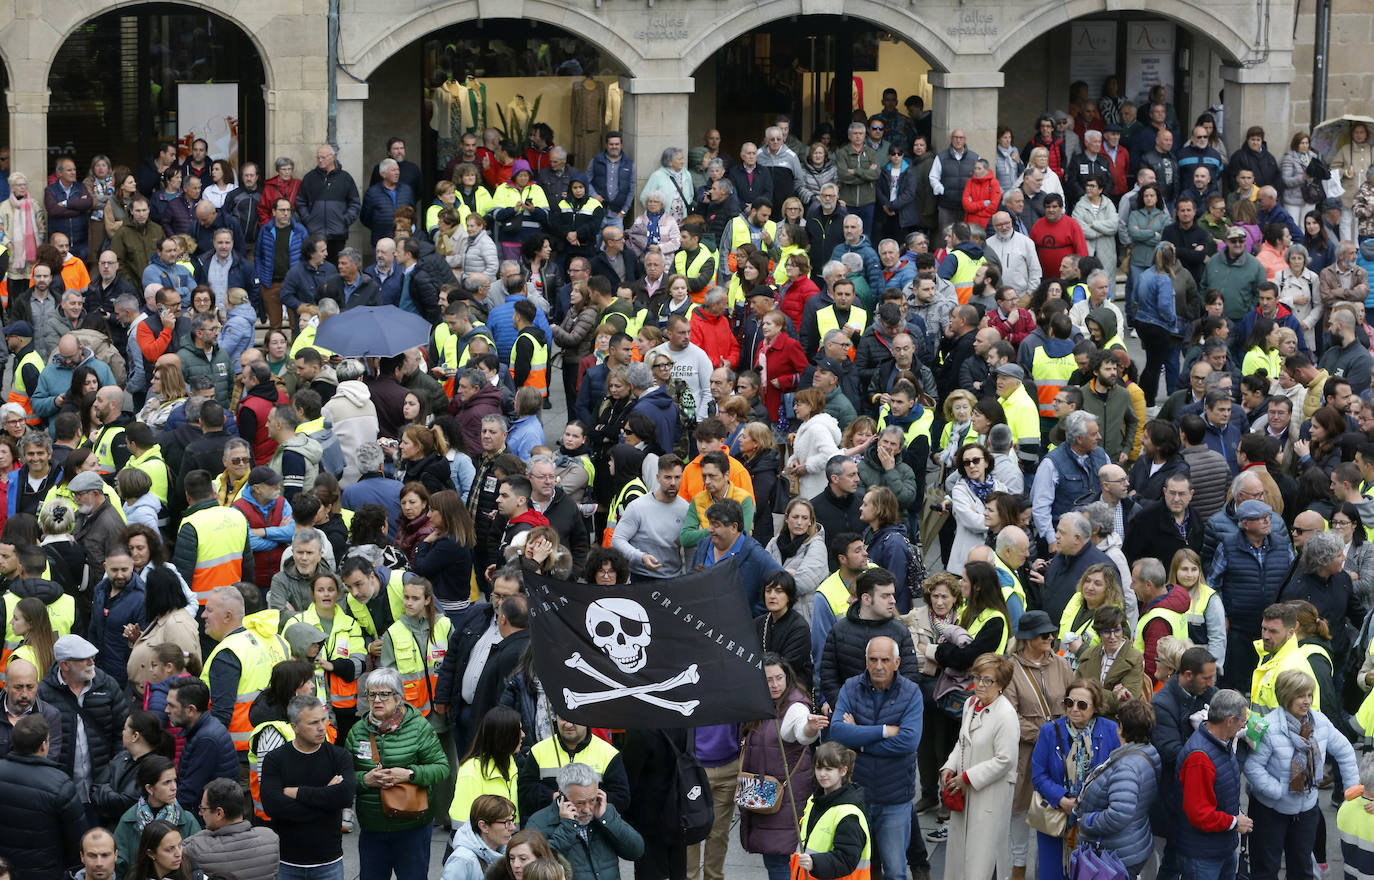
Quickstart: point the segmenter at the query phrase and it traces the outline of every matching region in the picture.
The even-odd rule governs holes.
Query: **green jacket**
[[[230,403],[233,383],[236,371],[224,349],[216,345],[209,357],[188,340],[177,353],[181,362],[183,375],[188,385],[195,376],[209,376],[214,383],[215,400],[228,410]]]
[[[117,857],[114,877],[125,877],[131,870],[141,834],[135,823],[136,805],[126,811],[115,826],[113,833],[117,849]],[[179,816],[176,824],[183,840],[202,830],[202,826],[194,815],[178,805]]]
[[[910,513],[917,498],[917,482],[913,469],[904,461],[899,453],[894,467],[887,470],[883,469],[877,457],[877,440],[875,439],[859,463],[858,468],[862,492],[877,486],[886,486],[895,493],[903,522]]]
[[[636,861],[644,854],[644,843],[640,834],[623,819],[613,805],[608,803],[601,818],[595,819],[587,826],[585,839],[580,835],[575,820],[560,817],[557,802],[540,810],[531,817],[526,828],[543,832],[554,852],[566,858],[572,867],[571,876],[577,880],[616,880],[619,876],[619,860]]]
[[[367,717],[360,717],[348,734],[346,747],[353,757],[357,795],[355,808],[360,827],[367,831],[396,831],[420,828],[432,821],[436,804],[433,788],[448,776],[451,769],[443,747],[430,723],[414,707],[406,705],[404,718],[396,731],[388,734],[374,734],[384,767],[406,767],[414,772],[414,783],[430,790],[430,810],[424,817],[414,820],[393,819],[383,815],[379,790],[365,785],[364,776],[377,765],[372,759],[369,735],[375,733]]]
[[[845,395],[841,388],[838,386],[826,394],[825,403],[825,411],[834,417],[841,431],[845,430],[857,416],[854,406]]]
[[[1122,451],[1129,453],[1132,447],[1138,420],[1129,391],[1119,381],[1104,398],[1094,389],[1092,382],[1085,383],[1082,387],[1084,401],[1082,409],[1097,415],[1101,434],[1101,448],[1105,451],[1110,462],[1117,463]]]
[[[1266,280],[1266,271],[1257,258],[1249,254],[1242,254],[1241,259],[1232,264],[1224,251],[1207,260],[1200,286],[1204,290],[1216,289],[1222,293],[1224,300],[1224,316],[1230,321],[1238,321],[1258,306],[1258,286]]]
[[[861,207],[871,204],[875,201],[875,182],[880,175],[881,166],[885,160],[878,157],[877,153],[866,144],[859,153],[855,153],[852,147],[845,141],[831,154],[836,164],[840,200],[850,208]]]

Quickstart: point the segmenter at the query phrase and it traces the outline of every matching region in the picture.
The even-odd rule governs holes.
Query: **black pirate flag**
[[[774,709],[762,671],[762,652],[744,596],[734,559],[678,578],[608,587],[564,582],[526,572],[536,673],[561,717],[589,726],[666,728],[731,723],[773,716]]]

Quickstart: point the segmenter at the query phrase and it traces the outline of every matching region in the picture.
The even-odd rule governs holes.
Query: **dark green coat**
[[[417,829],[433,821],[435,802],[434,787],[448,776],[450,767],[442,745],[429,722],[415,707],[406,705],[404,718],[396,731],[388,734],[375,733],[367,717],[361,717],[348,734],[346,747],[353,757],[357,797],[355,807],[360,828],[370,831],[396,831]],[[430,810],[424,817],[414,820],[393,819],[383,815],[379,790],[365,785],[364,776],[377,765],[372,758],[369,734],[374,734],[384,767],[405,767],[415,772],[413,783],[430,789]]]

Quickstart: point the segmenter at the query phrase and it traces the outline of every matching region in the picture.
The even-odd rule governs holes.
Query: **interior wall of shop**
[[[1049,31],[1027,44],[1004,68],[1007,83],[999,92],[999,120],[1012,128],[1014,142],[1020,149],[1031,138],[1036,117],[1044,112],[1067,108],[1070,83],[1070,54],[1063,49],[1068,45],[1070,25],[1065,24]],[[1192,50],[1189,69],[1191,105],[1189,123],[1209,105],[1217,100],[1217,94],[1223,85],[1220,70],[1225,58],[1221,50],[1203,36],[1191,30]],[[1123,26],[1138,15],[1120,17],[1118,27]]]
[[[878,67],[876,71],[865,70],[854,72],[863,82],[865,109],[871,114],[880,111],[882,90],[890,87],[898,90],[900,110],[908,95],[917,94],[929,105],[933,93],[927,77],[932,67],[916,48],[902,40],[882,39],[878,45]],[[716,83],[729,72],[723,70],[723,52],[718,52],[694,71],[696,89],[689,101],[689,130],[693,139],[689,147],[697,144],[706,130],[722,124],[716,96]],[[829,115],[818,121],[812,99],[814,81],[820,79],[822,99],[834,74],[822,72],[806,74],[803,78],[803,118],[794,122],[794,133],[806,142],[819,121],[831,121]],[[763,129],[771,121],[766,113],[757,117],[758,132],[748,136],[762,139]],[[743,141],[733,140],[727,136],[727,145],[736,147]]]

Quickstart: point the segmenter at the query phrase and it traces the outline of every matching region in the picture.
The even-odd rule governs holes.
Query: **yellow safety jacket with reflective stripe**
[[[99,463],[99,472],[103,475],[114,474],[117,469],[113,454],[113,446],[115,441],[126,432],[126,425],[105,425],[99,430],[92,444],[97,459]]]
[[[1144,634],[1145,628],[1150,622],[1162,618],[1168,622],[1171,630],[1170,634],[1179,639],[1188,639],[1188,614],[1156,607],[1140,617],[1137,624],[1136,633],[1133,644],[1143,655],[1146,646]]]
[[[538,743],[531,750],[531,756],[537,763],[539,778],[544,783],[556,786],[556,777],[559,769],[567,764],[575,762],[588,765],[599,774],[604,774],[611,761],[620,754],[618,750],[609,743],[589,733],[586,741],[582,748],[574,754],[569,754],[556,733]]]
[[[808,800],[802,817],[801,826],[803,830],[810,828],[801,842],[802,851],[809,854],[829,853],[833,848],[834,838],[839,822],[851,817],[857,820],[865,835],[865,840],[857,866],[853,871],[837,880],[869,880],[871,873],[870,867],[872,838],[863,811],[853,804],[839,804],[828,809],[817,819],[815,825],[811,828],[811,814],[817,798],[814,793]],[[800,876],[810,877],[806,872],[798,872]]]
[[[673,272],[682,275],[689,280],[697,277],[702,271],[708,262],[716,259],[717,254],[701,243],[698,248],[697,256],[688,265],[688,255],[686,249],[681,249],[675,254],[673,264]],[[715,285],[715,279],[720,267],[717,261],[716,270],[708,280],[705,286],[697,290],[688,291],[694,304],[701,305],[706,290]]]
[[[366,660],[366,648],[359,624],[342,609],[336,606],[335,613],[320,655],[324,659],[331,661],[350,661],[355,658]],[[327,694],[327,704],[336,709],[353,708],[357,703],[357,678],[347,681],[332,672],[327,672],[324,683]],[[304,622],[325,631],[317,607],[313,603],[308,609],[295,615],[286,622],[287,627],[294,622]]]
[[[538,389],[543,397],[547,398],[548,392],[547,364],[548,360],[548,346],[540,342],[537,336],[526,328],[519,332],[516,342],[517,345],[521,337],[528,339],[532,347],[529,373],[524,383],[524,387],[532,387]]]
[[[518,187],[504,183],[496,188],[492,198],[492,208],[496,209],[509,207],[513,208],[518,207],[528,200],[538,207],[546,210],[550,207],[542,187],[532,183],[522,189]]]
[[[453,625],[446,616],[441,614],[434,620],[433,631],[425,646],[419,645],[418,640],[401,619],[397,619],[386,633],[390,636],[397,670],[402,680],[406,701],[427,717],[431,712],[438,674],[444,660]]]
[[[267,721],[254,727],[249,738],[248,760],[250,793],[254,812],[261,820],[270,821],[270,817],[266,813],[261,802],[261,789],[260,776],[262,760],[265,756],[257,753],[259,735],[266,729],[272,729],[278,732],[285,741],[279,748],[289,745],[294,739],[294,729],[289,723],[281,721]]]
[[[31,416],[33,412],[30,400],[31,394],[34,389],[27,388],[23,376],[23,371],[26,366],[33,366],[40,374],[45,366],[44,358],[31,348],[15,365],[13,383],[8,395],[8,402],[17,404],[23,408],[25,413]],[[34,416],[26,420],[27,424],[34,426],[41,424],[42,419]]]
[[[1197,594],[1191,598],[1189,611],[1186,616],[1189,629],[1188,638],[1197,645],[1206,646],[1208,634],[1205,613],[1208,604],[1216,592],[1204,582],[1200,582],[1197,586]]]
[[[838,570],[829,575],[818,587],[817,591],[829,605],[833,615],[836,620],[843,618],[847,612],[851,598],[851,590],[850,585],[844,582]],[[868,569],[877,567],[875,563],[868,563]]]
[[[480,216],[485,216],[495,207],[494,200],[485,187],[479,182],[474,188],[472,199],[475,211]],[[474,209],[469,207],[460,193],[455,193],[455,203],[461,227],[466,228],[466,220],[469,215],[474,213]]]
[[[1097,643],[1101,640],[1092,625],[1093,614],[1090,609],[1085,621],[1080,628],[1075,629],[1075,622],[1084,610],[1084,602],[1081,592],[1075,591],[1066,605],[1061,615],[1060,625],[1057,637],[1061,645],[1068,640],[1067,636],[1071,631],[1077,634],[1082,638],[1083,650]]]
[[[729,221],[722,237],[724,242],[728,247],[722,246],[722,251],[726,253],[733,253],[741,244],[752,243],[766,255],[769,247],[762,242],[762,234],[757,242],[753,239],[754,233],[746,218],[738,214]],[[762,230],[772,242],[776,237],[776,221],[768,220],[763,225]]]
[[[935,414],[931,408],[923,408],[923,414],[907,425],[904,430],[903,448],[909,447],[914,440],[921,436],[925,436],[929,442]],[[888,418],[890,414],[890,406],[885,404],[880,408],[877,429],[879,433],[886,427]],[[946,424],[946,442],[949,425]]]
[[[939,443],[938,450],[944,450],[948,445],[954,426],[954,422],[945,422]],[[965,433],[961,445],[971,445],[979,442],[978,435],[971,427]],[[931,451],[936,452],[936,448]]]
[[[191,586],[201,606],[207,601],[209,591],[219,586],[232,585],[242,580],[242,556],[248,545],[248,521],[236,508],[215,506],[196,511],[185,518],[184,522],[193,526],[197,535],[197,555]]]
[[[370,641],[381,637],[384,633],[379,631],[366,604],[359,602],[349,594],[347,607],[350,615],[358,625],[362,634]],[[388,583],[381,588],[386,592],[393,621],[400,619],[404,615],[403,596],[403,570],[392,571]]]
[[[1038,411],[1042,418],[1055,418],[1054,400],[1058,392],[1068,381],[1077,368],[1076,360],[1072,352],[1060,357],[1053,357],[1048,354],[1044,347],[1040,346],[1034,350],[1031,367],[1031,376],[1037,389]]]
[[[638,491],[640,495],[648,494],[647,487],[641,478],[636,477],[625,484],[613,500],[608,512],[607,522],[603,532],[602,547],[610,547],[615,527],[625,508],[633,499],[626,500],[631,492]]]
[[[1002,632],[998,646],[994,653],[1000,654],[1004,653],[1010,634],[1010,625],[1007,616],[1003,613],[991,608],[986,608],[979,614],[968,628],[967,631],[972,638],[976,638],[983,627],[993,620],[999,618],[1003,621]]]
[[[797,253],[806,254],[806,250],[800,246],[789,244],[780,249],[773,274],[774,283],[779,287],[787,283],[788,279],[786,272],[787,261],[792,255]]]
[[[1307,656],[1300,649],[1296,635],[1293,635],[1273,654],[1266,658],[1262,640],[1255,640],[1254,648],[1261,661],[1255,669],[1252,679],[1251,705],[1265,709],[1272,709],[1278,706],[1275,687],[1279,673],[1291,669],[1301,670],[1311,677],[1312,673]],[[1313,701],[1314,705],[1320,705],[1319,684],[1314,681]]]
[[[994,567],[999,571],[1006,574],[1011,580],[1011,586],[1002,586],[1004,602],[1013,595],[1021,599],[1023,609],[1028,609],[1027,597],[1023,587],[1015,571],[1005,564],[995,552],[993,558]]]
[[[142,471],[148,475],[152,481],[151,493],[166,506],[169,498],[168,467],[164,459],[159,445],[155,445],[136,456],[131,456],[125,466]]]
[[[956,259],[956,268],[949,281],[954,287],[959,304],[967,304],[972,296],[974,279],[979,267],[987,263],[986,257],[976,260],[958,249],[947,252]]]
[[[4,616],[0,629],[4,636],[3,645],[0,649],[0,684],[4,683],[4,673],[12,656],[20,651],[24,641],[23,637],[14,631],[12,624],[15,609],[21,598],[12,593],[0,594],[0,611]],[[65,593],[46,606],[54,636],[59,637],[70,634],[74,625],[76,611],[73,597]],[[39,669],[40,678],[48,670]]]
[[[1008,398],[997,398],[1003,407],[1012,436],[1014,444],[1018,444],[1027,438],[1039,443],[1040,435],[1039,411],[1022,384],[1018,382]]]
[[[818,331],[817,338],[823,340],[829,331],[842,328],[836,312],[834,304],[818,309],[815,317]],[[857,305],[851,305],[848,314],[845,324],[851,326],[857,326],[861,335],[867,326],[867,313]],[[855,347],[851,344],[847,353],[852,361],[855,357]]]
[[[256,697],[268,686],[273,666],[287,659],[290,654],[287,644],[277,633],[279,614],[275,609],[255,613],[244,618],[242,630],[232,633],[218,643],[207,659],[200,678],[209,686],[214,662],[222,652],[229,651],[238,659],[240,666],[240,678],[230,723],[228,729],[237,751],[247,752],[253,726],[249,719],[249,710]]]

